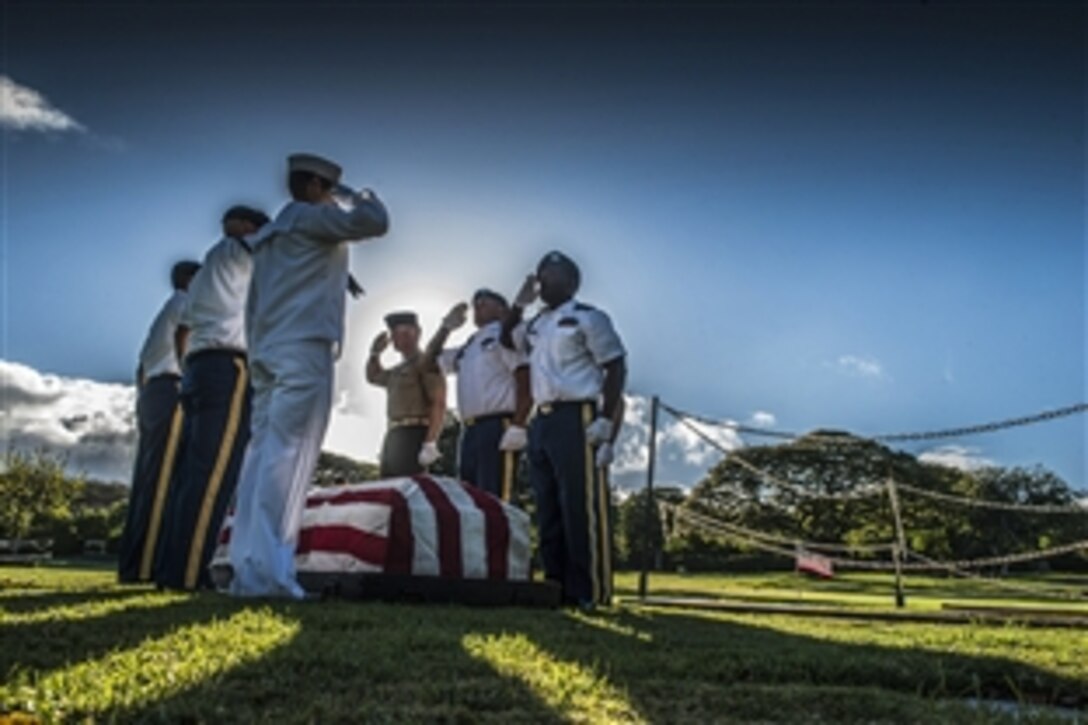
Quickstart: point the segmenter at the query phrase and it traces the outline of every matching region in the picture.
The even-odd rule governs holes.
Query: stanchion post
[[[659,398],[655,394],[651,401],[651,408],[648,447],[647,482],[645,490],[645,528],[646,534],[642,548],[642,566],[640,574],[638,591],[640,599],[645,599],[647,595],[649,570],[653,565],[653,561],[655,554],[655,538],[652,533],[657,522],[654,487],[657,441],[657,431],[659,412]]]
[[[905,597],[902,576],[902,561],[906,548],[906,541],[897,489],[895,484],[894,477],[889,474],[887,481],[888,496],[894,520],[896,535],[896,540],[892,548],[895,577],[895,603],[897,608],[903,608],[905,604]]]

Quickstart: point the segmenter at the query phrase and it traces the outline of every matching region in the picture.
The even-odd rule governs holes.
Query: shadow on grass
[[[619,609],[591,616],[548,611],[467,609],[459,607],[331,602],[292,607],[289,612],[302,626],[294,640],[257,660],[167,698],[108,716],[124,721],[170,720],[199,721],[440,721],[551,722],[571,717],[557,702],[578,701],[565,681],[541,682],[537,675],[550,662],[572,663],[593,682],[604,682],[637,713],[649,721],[759,720],[925,720],[938,704],[916,698],[996,698],[1079,707],[1088,706],[1088,684],[1006,658],[835,642],[746,623],[685,613]],[[539,657],[501,667],[466,650],[465,638],[494,643],[497,651],[511,641],[527,640]]]
[[[58,594],[61,603],[68,605],[131,598],[133,606],[104,614],[75,619],[52,619],[27,623],[0,624],[0,639],[4,644],[0,649],[0,674],[9,681],[17,670],[47,671],[99,657],[115,650],[135,647],[148,639],[162,636],[187,625],[203,623],[229,614],[242,608],[241,604],[225,599],[216,600],[192,598],[178,601],[164,598],[161,604],[155,601],[156,594],[119,591],[115,593],[86,591],[81,593],[82,598]],[[144,599],[148,600],[144,607],[139,604]]]
[[[54,590],[26,591],[11,595],[0,595],[0,609],[10,614],[22,614],[45,610],[54,607],[83,605],[131,599],[136,600],[153,594],[151,589],[124,590],[104,589],[86,589],[75,591],[58,591]]]

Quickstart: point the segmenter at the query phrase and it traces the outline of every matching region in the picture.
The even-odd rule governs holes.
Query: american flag
[[[446,477],[418,476],[330,487],[313,488],[309,491],[299,534],[296,562],[298,572],[327,573],[385,573],[452,578],[527,581],[530,573],[530,524],[528,514],[477,488]],[[220,533],[219,545],[211,563],[212,570],[228,566],[232,518],[229,514]]]
[[[826,579],[830,579],[834,577],[833,563],[827,557],[803,550],[799,550],[796,555],[796,564],[795,568],[798,573],[804,573],[811,574]]]

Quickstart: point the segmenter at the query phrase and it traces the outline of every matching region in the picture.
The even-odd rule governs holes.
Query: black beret
[[[573,276],[576,281],[580,281],[580,270],[576,263],[569,257],[561,252],[557,251],[551,251],[542,258],[539,263],[537,269],[538,276],[546,267],[557,266],[564,268]]]
[[[236,205],[227,210],[223,215],[222,222],[224,223],[230,220],[237,220],[249,222],[259,228],[266,224],[270,221],[268,216],[262,211],[249,207],[240,205]]]
[[[199,270],[201,266],[198,262],[190,260],[177,262],[172,268],[171,273],[171,283],[175,289],[180,289],[187,280],[192,278]]]
[[[492,299],[505,307],[509,306],[505,297],[499,293],[487,288],[481,288],[474,293],[473,300],[475,302],[481,299]]]
[[[409,325],[419,327],[418,317],[415,312],[405,311],[390,313],[385,318],[385,323],[390,330],[399,325]]]

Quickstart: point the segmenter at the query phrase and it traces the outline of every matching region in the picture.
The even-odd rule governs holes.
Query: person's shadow
[[[591,681],[607,683],[618,711],[650,721],[775,720],[801,713],[844,721],[863,711],[869,720],[912,720],[919,716],[903,709],[917,695],[934,698],[992,698],[1077,707],[1088,706],[1088,683],[1005,658],[956,654],[923,647],[892,647],[847,643],[782,631],[755,621],[685,612],[620,608],[588,616],[561,611],[473,609],[438,605],[395,605],[347,602],[266,605],[272,612],[298,621],[297,635],[262,656],[157,701],[99,715],[122,721],[266,721],[277,722],[370,721],[545,722],[602,717],[570,700],[563,678],[578,672]],[[207,596],[171,611],[186,622],[239,610],[246,604]],[[561,664],[554,682],[541,672],[557,663]]]

